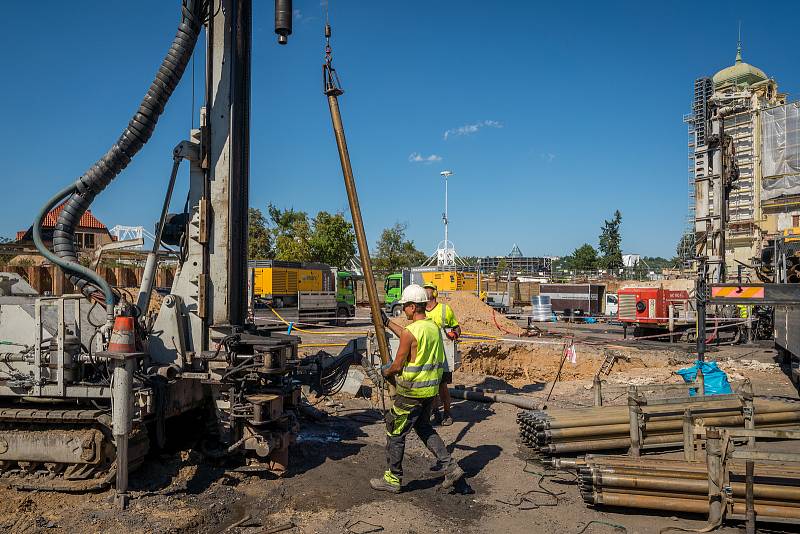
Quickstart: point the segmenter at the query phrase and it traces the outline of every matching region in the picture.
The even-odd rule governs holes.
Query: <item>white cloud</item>
[[[430,164],[436,162],[442,161],[442,157],[436,154],[432,154],[428,156],[424,156],[419,153],[415,152],[410,154],[408,158],[409,162],[416,163],[421,163]]]
[[[477,132],[482,128],[486,127],[495,128],[502,128],[503,124],[499,121],[493,120],[483,120],[476,123],[464,125],[457,128],[446,130],[443,135],[444,140],[448,140],[448,138],[455,136],[461,136],[473,134]]]
[[[540,154],[540,158],[545,161],[545,162],[550,163],[557,157],[556,154],[547,152],[549,153],[544,153]]]

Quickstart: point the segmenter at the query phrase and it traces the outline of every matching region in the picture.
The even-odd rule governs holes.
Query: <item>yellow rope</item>
[[[350,335],[348,336],[367,335],[369,332],[337,332],[339,331],[331,332],[330,331],[324,332],[313,332],[306,330],[300,328],[294,325],[292,329],[305,334],[314,335]],[[294,324],[289,322],[278,313],[274,308],[270,307],[270,311],[282,322],[287,325]]]
[[[477,337],[492,339],[500,339],[504,336],[498,336],[485,334],[470,332],[465,332],[467,331],[461,333],[464,334],[462,335]]]

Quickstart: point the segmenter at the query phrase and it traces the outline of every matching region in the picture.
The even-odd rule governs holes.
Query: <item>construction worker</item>
[[[429,298],[426,308],[426,314],[444,333],[448,339],[455,341],[461,336],[461,328],[451,307],[445,303],[438,302],[438,290],[434,283],[428,282],[424,286]],[[452,383],[453,368],[450,366],[455,363],[446,358],[446,366],[433,409],[434,421],[444,426],[449,426],[453,424],[451,413],[451,397],[447,386]],[[440,415],[438,408],[441,403],[444,414]]]
[[[441,438],[432,427],[430,421],[433,400],[438,390],[443,371],[445,358],[441,336],[434,322],[427,318],[425,311],[428,298],[425,289],[416,284],[411,284],[403,290],[400,301],[404,315],[413,322],[404,328],[391,321],[382,313],[384,325],[399,337],[399,345],[392,363],[382,367],[382,375],[386,378],[394,377],[396,384],[396,395],[393,406],[386,414],[387,440],[386,448],[388,467],[382,478],[370,479],[370,485],[374,490],[396,493],[401,492],[402,474],[402,464],[407,436],[412,429],[445,469],[443,488],[451,488],[465,473],[452,458]]]

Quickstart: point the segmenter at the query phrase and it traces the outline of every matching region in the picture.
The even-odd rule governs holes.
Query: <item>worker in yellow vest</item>
[[[426,315],[427,293],[420,285],[412,284],[403,290],[400,301],[404,314],[411,324],[403,328],[383,315],[384,325],[399,337],[399,345],[393,361],[382,368],[382,375],[387,378],[394,377],[396,384],[396,395],[393,406],[386,414],[387,441],[386,446],[388,468],[382,477],[369,480],[374,490],[400,493],[403,472],[402,465],[407,435],[413,429],[446,472],[442,488],[451,488],[465,473],[452,458],[441,438],[432,427],[430,420],[433,400],[437,393],[443,372],[445,356],[439,329]]]
[[[443,332],[450,340],[455,341],[461,336],[461,328],[451,307],[445,303],[438,302],[438,290],[434,283],[428,282],[424,286],[429,299],[426,308],[426,314]],[[451,397],[447,386],[452,383],[455,359],[452,363],[446,357],[443,377],[439,389],[439,393],[434,403],[433,411],[434,421],[444,426],[449,426],[453,424],[451,413]],[[438,408],[441,403],[443,410],[443,417],[439,412]]]

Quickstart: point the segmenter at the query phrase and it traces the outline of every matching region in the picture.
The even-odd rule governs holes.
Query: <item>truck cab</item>
[[[352,273],[345,271],[336,271],[336,282],[337,317],[341,319],[345,317],[354,317],[356,300],[355,289],[355,279]],[[340,320],[339,323],[344,322]]]
[[[390,316],[400,316],[402,309],[398,303],[403,289],[405,285],[403,281],[403,273],[392,273],[387,276],[384,283],[385,299],[384,303],[385,309]]]

